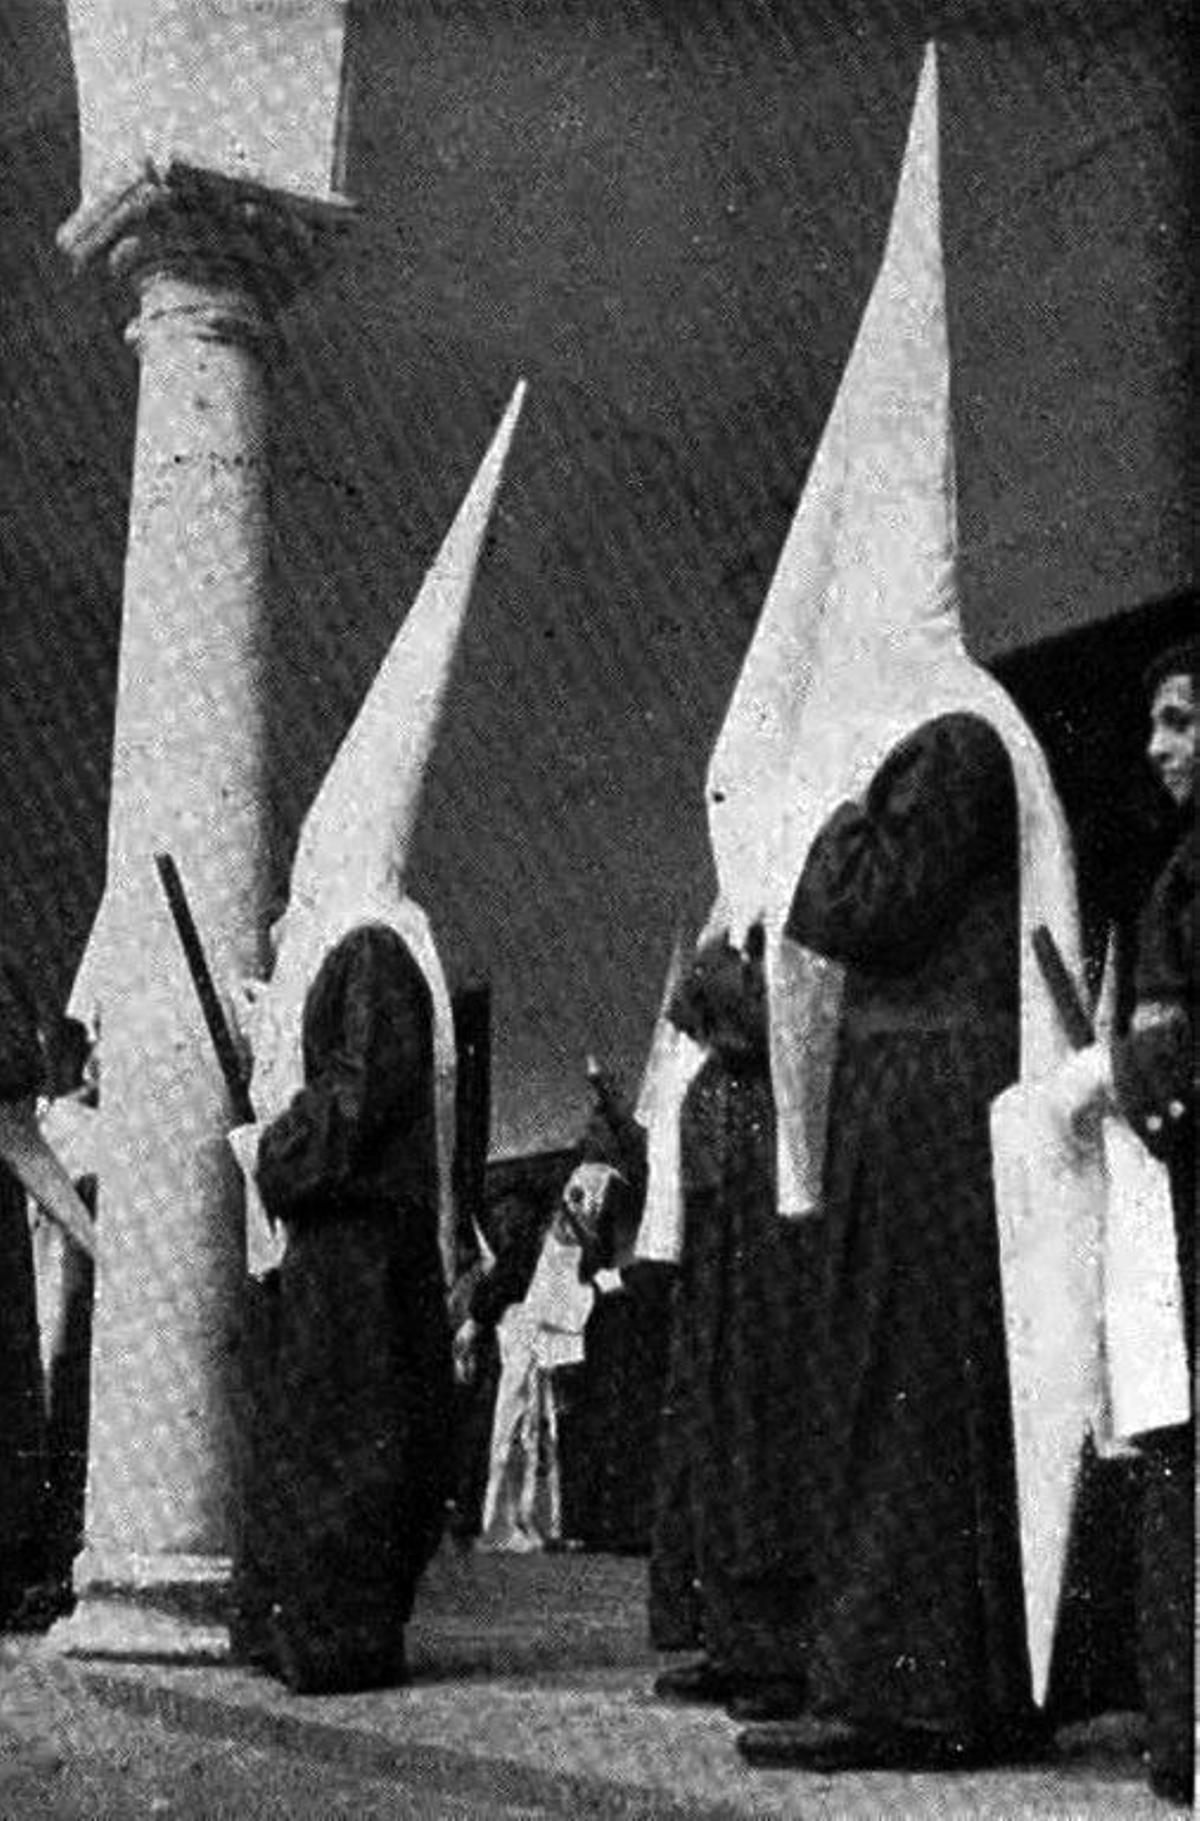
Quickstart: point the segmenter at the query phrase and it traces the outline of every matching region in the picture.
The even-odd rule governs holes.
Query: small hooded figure
[[[250,1261],[281,1240],[279,1261],[250,1295],[243,1419],[243,1484],[235,1577],[234,1653],[271,1669],[299,1692],[341,1691],[402,1682],[406,1675],[404,1635],[419,1578],[440,1541],[452,1479],[452,1373],[446,1295],[455,1264],[453,1195],[454,1035],[448,992],[429,921],[406,891],[406,860],[478,557],[521,401],[519,389],[433,566],[322,786],[301,833],[270,986],[256,995],[246,1034],[254,1057],[252,1093],[259,1123],[231,1136],[250,1188]]]

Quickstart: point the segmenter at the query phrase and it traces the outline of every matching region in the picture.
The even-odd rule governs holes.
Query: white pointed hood
[[[521,381],[440,550],[324,780],[302,828],[255,1060],[251,1094],[260,1121],[280,1113],[303,1082],[301,1039],[304,1000],[325,956],[350,930],[372,921],[395,928],[421,968],[433,996],[441,1250],[447,1275],[453,1271],[454,1039],[450,1000],[427,917],[405,891],[406,866],[420,807],[427,767],[437,737],[474,576],[526,389]]]
[[[684,950],[682,932],[675,933],[666,979],[635,1109],[635,1119],[646,1130],[647,1156],[646,1190],[635,1248],[636,1256],[658,1262],[675,1263],[680,1256],[683,1216],[681,1174],[680,1108],[684,1094],[705,1060],[703,1048],[670,1022],[669,1009],[683,974]]]
[[[288,911],[322,905],[349,892],[391,890],[403,873],[419,811],[427,766],[439,729],[455,654],[468,608],[474,576],[526,390],[523,380],[516,388],[499,427],[433,563],[305,819],[295,854]]]
[[[914,675],[945,659],[963,659],[956,597],[954,472],[949,409],[949,369],[939,219],[937,72],[932,45],[925,56],[883,260],[712,757],[708,781],[710,833],[723,897],[736,932],[754,919],[781,883],[794,886],[795,874],[784,831],[795,820],[797,799],[811,803],[814,756],[836,783],[845,786],[839,763],[861,748],[881,707],[905,716],[921,705],[913,690]]]
[[[883,260],[708,774],[710,830],[722,898],[735,942],[759,916],[764,921],[781,1213],[802,1214],[818,1206],[842,970],[788,941],[781,933],[809,846],[838,803],[859,796],[895,744],[937,715],[966,712],[987,719],[1004,741],[1013,765],[1019,802],[1022,879],[1022,1073],[1042,1073],[1062,1052],[1062,1037],[1028,942],[1033,925],[1047,923],[1072,967],[1078,955],[1071,848],[1064,818],[1038,743],[1004,690],[967,656],[961,637],[956,576],[957,526],[944,277],[941,252],[936,51],[926,50]]]

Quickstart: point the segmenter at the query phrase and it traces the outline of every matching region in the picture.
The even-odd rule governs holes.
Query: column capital
[[[230,331],[238,332],[237,298],[249,299],[270,317],[319,272],[356,216],[355,204],[343,198],[318,201],[174,161],[161,172],[149,164],[122,189],[85,202],[58,232],[57,243],[79,272],[103,260],[113,276],[129,284],[141,298],[153,279],[172,278],[207,287],[230,298]]]

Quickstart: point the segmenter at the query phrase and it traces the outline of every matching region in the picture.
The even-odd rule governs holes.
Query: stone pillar
[[[76,1564],[77,1613],[59,1629],[64,1647],[93,1652],[222,1651],[221,1594],[228,1575],[231,1374],[245,1257],[240,1179],[224,1136],[232,1122],[226,1091],[153,863],[159,851],[174,855],[218,986],[263,969],[269,886],[263,676],[268,596],[268,394],[276,312],[310,269],[324,237],[323,213],[241,183],[176,167],[163,178],[147,176],[90,219],[70,223],[59,238],[80,265],[99,258],[134,292],[139,306],[128,333],[140,361],[138,418],[125,577],[100,970],[104,1168],[100,1196],[85,1549]]]

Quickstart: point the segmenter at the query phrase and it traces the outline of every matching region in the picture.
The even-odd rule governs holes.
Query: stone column
[[[102,1003],[101,1088],[105,1167],[101,1182],[85,1549],[75,1565],[79,1607],[58,1638],[68,1649],[119,1654],[147,1651],[221,1652],[221,1596],[228,1572],[231,1377],[245,1255],[240,1179],[224,1136],[232,1121],[224,1085],[153,863],[159,851],[174,855],[218,986],[262,971],[269,888],[263,674],[268,598],[268,393],[276,313],[317,258],[331,214],[225,178],[175,167],[162,179],[150,175],[59,237],[79,265],[102,258],[139,302],[128,335],[140,359],[138,417],[124,590],[99,988]]]

